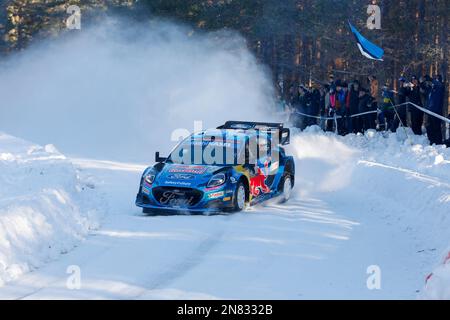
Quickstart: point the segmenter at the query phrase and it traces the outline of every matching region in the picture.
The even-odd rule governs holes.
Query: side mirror
[[[290,129],[288,128],[283,128],[281,131],[280,144],[283,145],[288,145],[290,142]]]
[[[156,163],[160,163],[166,161],[167,159],[167,157],[160,157],[160,153],[158,152],[156,152],[155,155],[155,161]]]

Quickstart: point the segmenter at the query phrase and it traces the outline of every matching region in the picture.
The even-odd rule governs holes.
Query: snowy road
[[[436,180],[379,164],[361,161],[356,163],[353,152],[335,151],[339,161],[345,160],[345,171],[339,172],[342,168],[298,155],[298,181],[294,198],[284,205],[273,203],[248,209],[243,213],[220,216],[143,216],[133,203],[142,165],[80,159],[73,161],[83,175],[93,176],[101,182],[98,188],[106,195],[109,206],[101,228],[95,231],[75,249],[43,267],[0,289],[0,298],[23,299],[99,298],[122,299],[224,298],[229,299],[259,298],[288,299],[334,298],[379,299],[415,298],[420,289],[431,258],[436,256],[435,248],[421,247],[411,230],[392,223],[403,216],[409,205],[400,203],[389,195],[389,189],[373,194],[361,187],[365,180],[359,176],[389,178],[392,185],[406,183],[420,189],[438,187],[448,194],[449,186]],[[369,290],[366,284],[367,268],[372,265],[380,266],[381,273],[381,290]],[[73,290],[67,288],[67,267],[77,265],[81,271],[81,288]],[[320,189],[320,181],[338,175],[340,184],[351,176],[361,182],[345,186],[337,184],[333,190]]]

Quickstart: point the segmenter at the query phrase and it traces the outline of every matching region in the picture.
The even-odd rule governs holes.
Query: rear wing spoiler
[[[290,128],[284,128],[283,123],[275,123],[261,122],[239,121],[228,121],[222,125],[216,128],[222,130],[226,129],[245,130],[262,130],[260,131],[269,130],[279,130],[280,140],[280,145],[288,145],[290,142]]]

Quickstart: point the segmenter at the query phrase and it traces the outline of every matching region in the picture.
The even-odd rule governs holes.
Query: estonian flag
[[[384,51],[384,50],[371,42],[361,35],[355,27],[349,22],[350,27],[352,32],[355,36],[357,43],[359,49],[364,56],[370,59],[374,60],[383,61]]]

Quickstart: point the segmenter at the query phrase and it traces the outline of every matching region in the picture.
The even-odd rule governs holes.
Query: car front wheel
[[[244,184],[241,182],[239,182],[235,190],[234,199],[234,211],[238,212],[241,211],[245,208],[246,198],[246,192]]]

